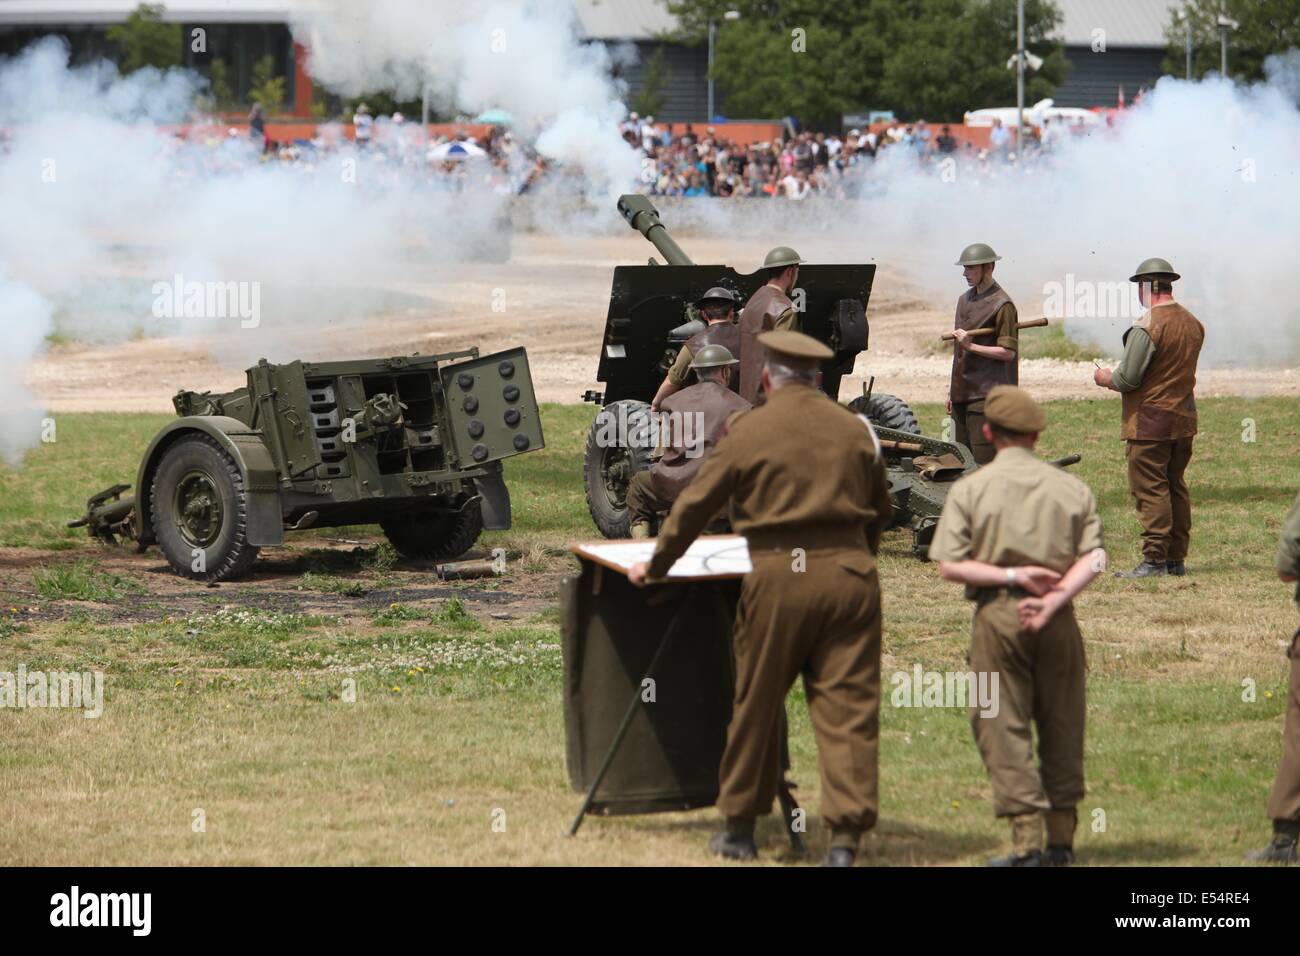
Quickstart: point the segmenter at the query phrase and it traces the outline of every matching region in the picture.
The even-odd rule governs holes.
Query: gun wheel
[[[873,393],[868,401],[864,401],[865,396],[859,396],[848,403],[849,407],[860,414],[864,414],[875,425],[917,435],[923,434],[913,411],[907,403],[898,397],[883,393]]]
[[[175,573],[195,580],[220,581],[241,577],[255,561],[259,549],[247,542],[247,504],[242,475],[235,461],[215,440],[202,434],[180,439],[167,448],[155,472],[150,491],[150,517],[155,539]]]
[[[584,480],[589,510],[597,527],[604,537],[613,539],[630,537],[630,517],[626,504],[626,493],[633,475],[650,467],[653,448],[649,446],[649,404],[640,401],[623,400],[606,405],[597,415],[588,433],[584,459]]]
[[[460,511],[425,515],[402,515],[382,520],[380,526],[390,543],[405,557],[418,560],[452,560],[466,553],[477,541],[483,529],[482,513],[477,500]]]

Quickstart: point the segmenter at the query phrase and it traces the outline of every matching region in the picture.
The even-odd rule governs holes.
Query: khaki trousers
[[[643,522],[652,526],[657,526],[659,515],[668,513],[674,502],[660,494],[655,490],[651,481],[651,472],[647,470],[632,475],[625,497],[631,523]]]
[[[953,403],[952,415],[954,423],[954,441],[967,446],[978,464],[986,464],[992,461],[996,454],[996,450],[983,434],[983,426],[986,421],[984,414],[984,400],[965,403]]]
[[[729,817],[753,817],[770,813],[781,771],[781,726],[786,696],[795,679],[802,674],[821,764],[821,807],[823,819],[830,827],[871,828],[879,814],[877,765],[880,694],[881,614],[878,579],[873,560],[864,548],[807,549],[805,570],[796,570],[789,550],[756,550],[751,554],[753,569],[743,581],[735,627],[736,683],[734,705],[721,764],[718,809]]]
[[[1142,528],[1142,550],[1145,561],[1156,564],[1185,560],[1188,550],[1192,521],[1190,497],[1184,474],[1192,455],[1192,437],[1170,441],[1127,441],[1128,479]]]
[[[995,815],[1002,817],[1052,810],[1071,810],[1084,796],[1085,662],[1083,642],[1071,605],[1061,608],[1041,632],[1033,635],[1020,629],[1017,608],[1022,592],[1000,588],[996,595],[981,602],[975,613],[969,662],[974,673],[998,674],[997,714],[983,718],[977,705],[971,709],[971,727],[991,780]],[[1031,720],[1038,734],[1038,767],[1035,763]]]
[[[1284,736],[1284,753],[1269,798],[1268,810],[1270,819],[1300,821],[1300,630],[1293,638],[1288,654],[1290,661],[1290,685],[1287,703]]]

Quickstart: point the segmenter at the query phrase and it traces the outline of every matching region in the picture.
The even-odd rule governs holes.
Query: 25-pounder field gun
[[[179,417],[165,426],[147,447],[138,471],[135,496],[124,496],[128,485],[116,485],[90,498],[86,515],[70,523],[111,544],[119,536],[134,540],[141,550],[156,542],[177,574],[210,581],[233,580],[249,570],[261,546],[282,545],[285,530],[377,523],[398,551],[408,557],[443,560],[457,557],[472,547],[482,530],[510,528],[510,501],[502,470],[503,459],[542,448],[544,443],[526,352],[519,348],[483,356],[475,349],[439,355],[275,365],[264,360],[247,371],[247,386],[228,393],[182,391],[172,400]]]
[[[606,538],[628,537],[630,528],[624,495],[634,473],[651,466],[656,431],[651,428],[649,404],[681,345],[703,327],[692,303],[713,286],[728,287],[744,301],[767,281],[762,269],[745,275],[726,265],[695,265],[670,234],[648,197],[624,194],[617,208],[629,225],[649,240],[668,263],[615,267],[597,375],[605,390],[585,393],[584,399],[602,406],[588,434],[584,465],[587,502],[595,524]],[[882,441],[893,502],[893,526],[911,528],[913,552],[924,559],[948,489],[955,479],[977,467],[968,449],[957,443],[922,435],[916,416],[904,400],[869,388],[846,404],[870,420]],[[843,376],[851,372],[859,354],[867,349],[869,337],[867,306],[875,271],[874,264],[801,264],[794,298],[802,331],[827,344],[835,354],[822,368],[822,390],[837,400]]]

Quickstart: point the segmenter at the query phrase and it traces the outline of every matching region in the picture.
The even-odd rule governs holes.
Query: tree
[[[718,24],[714,74],[732,112],[755,116],[795,116],[807,124],[837,125],[840,113],[867,107],[891,108],[903,115],[956,119],[969,109],[1006,104],[1014,99],[1016,74],[1005,66],[1015,49],[1015,0],[849,0],[839,3],[804,0],[669,0],[669,9],[680,18],[679,39],[702,43],[710,20]],[[1060,43],[1050,37],[1061,17],[1051,0],[1026,0],[1026,48],[1045,62],[1039,71],[1027,73],[1026,94],[1029,102],[1050,95],[1069,69]],[[738,20],[723,19],[729,8],[741,13]]]
[[[214,58],[210,66],[210,98],[216,110],[228,109],[235,104],[235,96],[229,81],[229,71],[226,62],[220,58]]]
[[[1187,0],[1186,6],[1193,42],[1193,77],[1201,78],[1211,71],[1218,72],[1221,65],[1221,41],[1217,18],[1223,12],[1240,25],[1229,33],[1228,67],[1230,75],[1248,80],[1264,79],[1263,63],[1269,55],[1283,53],[1300,45],[1300,0]],[[1168,50],[1164,65],[1165,72],[1181,77],[1185,75],[1185,47],[1188,25],[1178,17],[1178,8],[1170,10],[1170,20],[1165,29]]]
[[[284,77],[275,75],[274,57],[268,54],[257,61],[253,66],[249,96],[250,100],[255,103],[261,103],[268,113],[274,112],[283,105],[286,93],[286,81]]]
[[[631,108],[642,116],[652,116],[661,112],[664,98],[663,93],[669,74],[665,61],[664,50],[661,45],[646,61],[637,91],[632,99]]]
[[[109,41],[119,46],[123,52],[122,69],[124,73],[130,73],[148,66],[164,69],[179,66],[183,56],[182,26],[178,23],[168,24],[162,21],[164,5],[142,3],[131,12],[124,23],[111,26],[106,35]]]

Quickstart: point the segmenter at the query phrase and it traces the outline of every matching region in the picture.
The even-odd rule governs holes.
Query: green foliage
[[[286,95],[286,81],[284,77],[276,75],[274,57],[267,55],[257,61],[253,68],[249,96],[251,102],[262,104],[268,114],[273,113],[283,105]]]
[[[94,562],[87,560],[80,560],[70,564],[38,569],[33,575],[33,582],[39,595],[46,600],[110,601],[120,599],[129,594],[142,593],[145,589],[137,583],[118,575],[96,570]]]
[[[665,60],[663,47],[659,47],[646,61],[638,90],[632,99],[631,109],[644,117],[658,114],[662,111],[664,92],[669,73]]]
[[[212,62],[210,68],[210,100],[214,109],[219,110],[229,109],[236,104],[235,95],[230,84],[228,66],[222,58],[215,58]]]
[[[1300,0],[1187,0],[1187,6],[1193,43],[1193,77],[1200,79],[1210,72],[1218,72],[1221,64],[1221,41],[1217,18],[1222,11],[1239,23],[1239,29],[1228,32],[1228,74],[1234,77],[1257,81],[1264,78],[1263,62],[1266,58],[1300,46]],[[1168,47],[1164,70],[1182,78],[1186,72],[1185,44],[1188,26],[1178,18],[1178,8],[1171,8],[1165,35]]]
[[[700,40],[711,17],[717,22],[714,73],[731,115],[778,117],[792,114],[805,124],[836,125],[840,114],[868,107],[890,108],[904,116],[956,120],[967,110],[1010,103],[1015,95],[1015,73],[1005,66],[1015,49],[1016,0],[861,0],[852,4],[826,5],[795,0],[739,0],[722,4],[707,0],[673,0],[668,7],[681,18],[684,38]],[[1050,37],[1060,18],[1059,10],[1048,0],[1026,0],[1026,49],[1045,60],[1041,70],[1027,72],[1026,97],[1029,103],[1051,94],[1068,70],[1062,46]],[[726,9],[739,9],[740,20],[723,20]]]
[[[303,574],[296,587],[301,590],[307,590],[325,593],[331,593],[351,597],[362,596],[369,592],[369,587],[364,582],[353,579],[340,577],[332,574],[310,571]]]
[[[182,27],[177,23],[169,24],[162,21],[164,6],[160,4],[140,4],[128,16],[124,23],[111,26],[107,31],[107,39],[123,50],[122,71],[128,73],[150,66],[162,69],[179,66],[182,61],[183,50]]]

